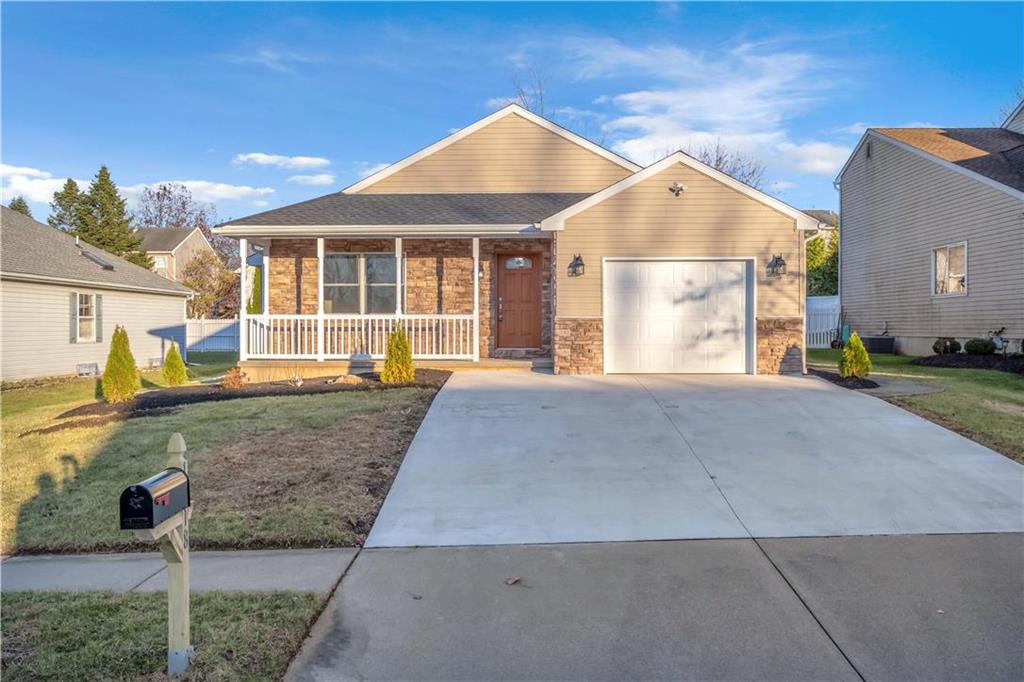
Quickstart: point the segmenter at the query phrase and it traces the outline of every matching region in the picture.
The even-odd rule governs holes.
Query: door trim
[[[502,284],[503,260],[510,257],[530,257],[535,264],[533,270],[535,274],[534,279],[538,302],[538,314],[537,318],[538,342],[537,346],[510,346],[502,345],[500,332],[501,328],[496,309],[494,317],[494,327],[495,349],[510,350],[536,350],[542,347],[544,342],[543,325],[544,308],[543,295],[543,283],[542,276],[544,251],[504,251],[495,253],[496,276],[495,281],[495,309],[498,301],[502,294],[501,288]]]
[[[604,256],[601,261],[602,315],[602,374],[608,374],[608,334],[610,326],[607,319],[607,299],[608,293],[605,263],[629,261],[654,262],[661,261],[666,262],[693,261],[697,262],[708,261],[737,261],[746,263],[745,272],[747,279],[748,306],[746,320],[749,332],[745,356],[746,364],[745,374],[757,375],[757,256]]]

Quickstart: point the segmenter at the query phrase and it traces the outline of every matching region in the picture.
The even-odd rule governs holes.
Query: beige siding
[[[513,113],[502,118],[435,153],[362,190],[363,193],[515,192],[592,192],[603,188],[630,174],[629,170]]]
[[[174,338],[180,342],[184,326],[184,297],[136,293],[4,280],[0,292],[0,313],[2,317],[0,370],[3,380],[14,380],[34,377],[74,374],[78,363],[97,363],[102,371],[109,350],[110,338],[116,323],[127,329],[133,354],[140,368],[162,358],[169,346],[169,339]],[[103,341],[88,343],[71,343],[70,294],[74,291],[102,295]]]
[[[154,263],[153,271],[160,275],[169,279],[174,279],[173,274],[175,271],[175,260],[171,252],[165,251],[148,251],[147,254],[153,259]],[[165,259],[166,264],[166,268],[160,268],[157,259],[159,258]]]
[[[1017,114],[1003,127],[1015,132],[1024,134],[1024,107],[1023,107],[1015,113]]]
[[[802,316],[801,264],[802,242],[793,220],[697,171],[680,164],[654,176],[567,220],[564,231],[557,234],[557,316],[563,318],[602,316],[602,258],[612,256],[625,257],[756,257],[757,291],[757,318]],[[765,265],[773,254],[783,255],[787,263],[787,275],[777,279],[765,278]],[[583,277],[567,277],[568,261],[577,253],[583,256],[587,271]],[[667,188],[677,181],[688,187],[678,199]]]
[[[191,259],[203,251],[214,251],[200,231],[193,231],[178,247],[174,252],[172,272],[174,279],[181,281],[184,276],[184,270]]]
[[[1024,337],[1024,203],[1007,194],[878,138],[871,138],[871,159],[866,157],[866,143],[852,159],[842,179],[841,297],[843,310],[852,328],[863,333],[879,333],[887,323],[889,333],[897,337],[984,336],[987,331],[1006,325],[1009,338]],[[960,297],[932,297],[932,248],[963,241],[968,241],[968,295]]]

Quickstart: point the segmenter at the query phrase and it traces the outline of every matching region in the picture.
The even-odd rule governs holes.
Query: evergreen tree
[[[102,392],[105,399],[108,403],[120,402],[130,400],[135,396],[139,382],[137,367],[133,356],[131,352],[127,332],[123,327],[117,326],[112,336],[110,349],[101,381]]]
[[[33,216],[32,215],[31,211],[25,199],[21,196],[16,196],[9,203],[8,207],[13,210],[21,213],[29,217]]]
[[[254,267],[255,274],[252,281],[251,294],[247,306],[247,313],[255,315],[262,313],[262,267]]]
[[[412,383],[415,379],[415,372],[409,340],[404,328],[399,326],[388,336],[384,367],[380,374],[380,381],[385,384],[393,384]]]
[[[98,247],[143,267],[152,268],[153,264],[152,259],[140,250],[141,238],[136,234],[131,226],[125,210],[125,200],[121,198],[106,166],[102,166],[78,206],[78,225],[75,233],[88,243]]]
[[[47,221],[50,226],[67,232],[76,233],[78,226],[79,207],[82,201],[83,197],[76,182],[69,177],[61,190],[54,193],[53,200],[50,204],[50,215]]]
[[[187,383],[188,379],[186,367],[177,348],[177,344],[173,342],[165,357],[162,369],[162,375],[166,383],[170,386],[179,386]]]
[[[863,379],[870,374],[872,367],[869,355],[857,332],[853,332],[849,340],[842,349],[839,361],[839,372],[842,377],[854,377]]]

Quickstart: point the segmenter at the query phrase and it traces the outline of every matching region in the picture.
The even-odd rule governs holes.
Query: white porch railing
[[[389,315],[250,315],[246,320],[248,357],[254,359],[382,359],[385,355],[389,335],[400,326],[407,331],[414,359],[474,359],[474,315],[417,315],[413,314]]]

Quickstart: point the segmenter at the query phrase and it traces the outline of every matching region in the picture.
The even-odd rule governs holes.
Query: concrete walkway
[[[356,548],[252,551],[213,551],[193,552],[191,556],[191,589],[196,592],[211,591],[289,591],[330,593],[357,553]],[[0,566],[0,587],[5,592],[36,591],[90,591],[139,592],[166,590],[165,562],[159,553],[124,554],[18,556],[5,559]]]

